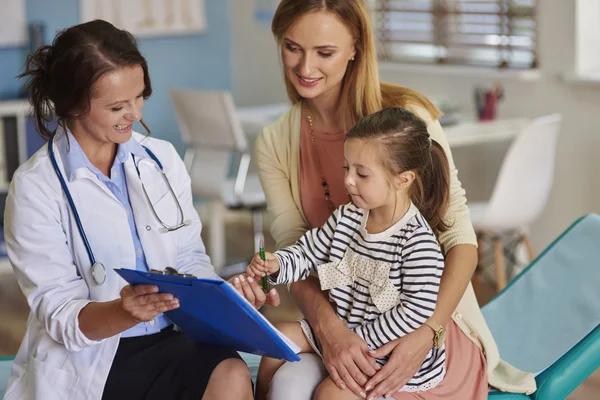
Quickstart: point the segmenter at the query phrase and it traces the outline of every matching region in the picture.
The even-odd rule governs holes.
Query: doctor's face
[[[337,97],[350,59],[355,56],[354,41],[349,30],[337,16],[330,12],[310,12],[300,17],[290,28],[283,38],[281,52],[285,75],[292,84],[301,97],[309,99],[316,98],[326,93],[330,93]]]
[[[83,118],[74,119],[69,126],[76,137],[85,135],[87,140],[101,144],[111,143],[116,144],[126,143],[132,136],[132,124],[142,118],[142,109],[144,105],[143,91],[145,87],[143,69],[139,66],[121,68],[112,72],[102,75],[97,81],[92,92],[89,111]]]

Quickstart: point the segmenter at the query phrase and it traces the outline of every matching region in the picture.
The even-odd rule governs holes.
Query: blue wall
[[[169,87],[183,87],[193,89],[216,89],[231,90],[231,71],[229,14],[226,0],[205,0],[208,29],[202,35],[173,36],[161,38],[143,39],[139,41],[141,51],[148,61],[153,87],[153,95],[146,103],[143,111],[144,119],[152,131],[153,136],[170,140],[182,155],[183,147],[167,91]],[[29,22],[42,21],[46,24],[46,42],[50,42],[59,30],[79,23],[79,0],[26,0],[27,18]],[[23,84],[14,78],[23,68],[26,50],[21,48],[7,49],[1,48],[0,53],[0,97],[15,97]],[[136,130],[143,131],[142,126],[136,126]]]

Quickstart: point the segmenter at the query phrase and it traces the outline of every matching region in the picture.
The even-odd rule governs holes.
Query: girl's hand
[[[365,390],[368,392],[367,399],[376,399],[382,396],[390,396],[399,391],[418,371],[430,350],[433,348],[434,331],[428,327],[423,325],[415,331],[407,335],[388,343],[376,350],[369,353],[373,358],[381,358],[391,353],[388,362],[365,384]]]
[[[258,251],[253,258],[251,264],[247,268],[246,274],[252,277],[256,276],[260,277],[269,275],[278,272],[280,268],[279,262],[275,256],[271,253],[265,251],[265,262],[261,259]]]
[[[158,287],[151,285],[127,285],[120,291],[121,301],[121,307],[130,317],[135,323],[146,322],[150,321],[160,314],[178,308],[179,306],[179,300],[173,297],[173,295],[166,293],[158,293]]]

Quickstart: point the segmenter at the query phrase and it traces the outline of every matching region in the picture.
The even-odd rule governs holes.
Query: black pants
[[[138,337],[121,339],[104,390],[102,400],[120,399],[161,400],[174,399],[181,400],[192,399],[196,400],[201,399],[208,384],[210,376],[215,368],[220,362],[230,358],[241,358],[238,353],[234,350],[197,343],[186,335],[169,327],[156,334]]]

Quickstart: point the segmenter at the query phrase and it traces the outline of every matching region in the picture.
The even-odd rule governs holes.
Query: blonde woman
[[[445,269],[442,276],[437,304],[430,304],[434,311],[428,322],[408,334],[377,349],[369,349],[367,343],[352,331],[338,318],[315,277],[291,284],[290,290],[292,297],[309,322],[322,347],[323,359],[311,354],[303,354],[300,363],[287,363],[276,373],[270,389],[270,399],[294,399],[325,398],[318,385],[329,375],[339,389],[349,391],[361,398],[374,398],[393,394],[396,399],[417,399],[420,394],[408,392],[397,393],[415,374],[432,348],[446,342],[448,371],[441,384],[427,392],[427,399],[480,399],[488,384],[500,390],[531,393],[536,389],[532,375],[520,371],[500,360],[497,348],[484,320],[469,282],[477,262],[476,239],[469,217],[464,190],[461,186],[448,144],[438,120],[440,113],[428,99],[413,90],[379,81],[375,47],[369,12],[363,0],[282,0],[273,19],[272,30],[279,45],[288,95],[293,104],[289,112],[263,130],[256,143],[256,160],[272,219],[271,231],[279,249],[293,244],[309,229],[323,225],[334,210],[350,200],[344,186],[343,147],[345,133],[363,117],[388,106],[406,108],[424,120],[432,139],[441,144],[448,157],[450,173],[450,204],[444,220],[452,227],[437,237],[445,254]],[[375,359],[389,356],[389,361],[378,370]]]

